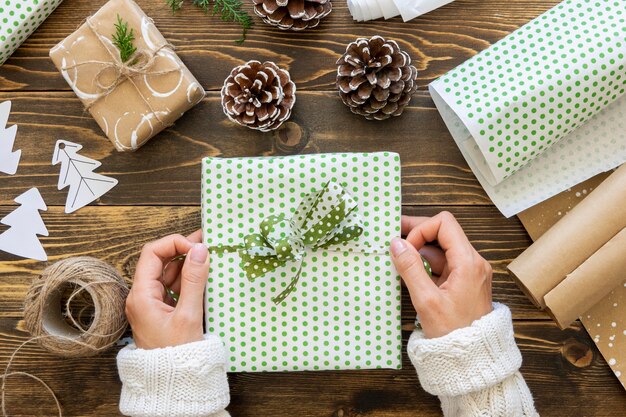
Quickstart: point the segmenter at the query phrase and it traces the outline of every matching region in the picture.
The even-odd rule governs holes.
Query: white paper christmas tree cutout
[[[22,257],[43,261],[47,260],[47,256],[43,247],[39,241],[37,235],[48,236],[48,231],[39,213],[39,210],[46,211],[47,207],[40,194],[37,188],[32,188],[19,196],[13,200],[21,206],[19,207],[0,220],[0,223],[10,226],[4,233],[0,234],[0,250]]]
[[[70,213],[85,206],[105,194],[119,182],[116,179],[92,172],[102,164],[97,161],[80,155],[76,153],[82,149],[82,145],[62,140],[58,140],[55,147],[52,163],[54,165],[61,163],[58,186],[59,191],[68,186],[70,186],[65,206],[65,213]]]
[[[21,150],[13,151],[14,142],[17,130],[17,125],[6,128],[11,107],[11,101],[5,101],[0,104],[0,172],[12,175],[16,173],[21,155]]]

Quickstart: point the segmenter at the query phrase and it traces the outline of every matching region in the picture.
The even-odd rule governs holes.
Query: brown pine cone
[[[225,81],[221,93],[223,110],[230,120],[247,127],[265,132],[278,128],[282,123],[290,117],[292,108],[295,103],[296,85],[291,81],[289,72],[280,68],[273,62],[261,62],[253,60],[234,68]]]
[[[253,0],[255,13],[262,18],[264,22],[282,29],[301,30],[316,27],[321,19],[328,15],[332,9],[332,4],[330,0]]]
[[[347,46],[345,54],[337,62],[338,67],[336,83],[343,102],[350,108],[353,113],[362,115],[369,120],[383,120],[393,116],[399,116],[409,102],[417,87],[417,69],[411,65],[411,58],[407,53],[401,50],[396,42],[392,40],[386,40],[379,36],[375,36],[370,39],[360,38]]]

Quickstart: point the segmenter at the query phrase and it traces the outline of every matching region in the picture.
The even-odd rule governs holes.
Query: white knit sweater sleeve
[[[539,416],[535,410],[532,396],[519,370],[522,360],[521,354],[515,342],[511,314],[508,308],[502,304],[494,303],[494,310],[468,327],[456,330],[442,337],[427,340],[420,331],[416,330],[410,338],[407,349],[410,358],[416,369],[422,387],[428,392],[440,398],[445,417],[518,417]]]
[[[122,384],[120,403],[120,410],[123,414],[136,417],[229,417],[228,413],[224,410],[230,400],[226,369],[226,356],[224,346],[220,338],[214,335],[205,335],[205,340],[178,346],[149,350],[139,349],[133,344],[127,346],[118,353],[117,358],[118,371]]]

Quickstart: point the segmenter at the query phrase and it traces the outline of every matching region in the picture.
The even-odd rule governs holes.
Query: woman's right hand
[[[204,289],[209,273],[209,259],[207,247],[200,243],[201,235],[199,231],[190,236],[170,235],[145,245],[141,253],[136,269],[132,287],[126,301],[126,315],[132,329],[135,343],[138,348],[151,349],[178,345],[203,340],[203,311]],[[172,259],[183,254],[187,255],[184,261],[170,265],[164,273],[164,269]],[[177,304],[166,290],[179,294],[179,299]]]
[[[407,239],[394,238],[391,243],[392,258],[410,293],[411,298],[426,338],[434,338],[443,336],[457,329],[469,326],[475,321],[492,311],[492,267],[473,247],[453,215],[448,212],[442,212],[432,217],[402,217],[402,233]],[[431,279],[425,270],[420,254],[431,264],[434,275]],[[438,246],[426,245],[437,240]]]

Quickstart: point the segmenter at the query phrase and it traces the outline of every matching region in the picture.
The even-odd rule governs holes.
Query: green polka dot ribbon
[[[237,246],[214,246],[209,248],[210,252],[219,253],[237,251],[242,259],[240,265],[249,281],[259,278],[289,262],[300,262],[300,267],[287,287],[278,295],[271,299],[276,304],[281,303],[295,289],[301,274],[301,263],[306,254],[306,247],[313,249],[328,249],[334,246],[339,250],[355,251],[371,254],[385,254],[388,250],[382,246],[370,246],[364,243],[346,247],[349,242],[357,240],[363,234],[363,224],[357,213],[357,203],[347,191],[335,181],[330,180],[321,190],[307,194],[289,220],[284,214],[270,216],[261,222],[259,232],[244,236],[244,244]]]
[[[2,65],[13,53],[37,28],[56,8],[60,4],[62,0],[5,0],[0,3],[0,65]]]

